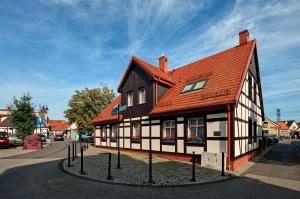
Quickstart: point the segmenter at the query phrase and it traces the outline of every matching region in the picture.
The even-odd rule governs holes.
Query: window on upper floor
[[[131,91],[127,93],[127,105],[128,107],[133,106],[133,92]]]
[[[253,126],[252,119],[250,116],[248,119],[248,143],[251,144],[252,142],[253,134],[252,130],[253,132]]]
[[[254,121],[253,126],[253,134],[254,142],[257,142],[257,121]]]
[[[252,98],[252,78],[250,74],[248,76],[248,95],[251,100]]]
[[[253,98],[255,105],[257,102],[257,91],[256,93],[257,87],[257,85],[254,81],[254,89],[253,87],[254,91],[253,94]]]
[[[141,88],[139,89],[138,90],[138,103],[141,104],[146,103],[146,89],[145,88]]]
[[[184,93],[197,90],[203,89],[207,82],[207,79],[203,80],[202,80],[195,82],[189,83],[185,86],[181,92],[182,93]]]
[[[198,117],[196,118],[189,118],[188,121],[188,142],[193,143],[203,143],[204,141],[204,118],[202,117]]]

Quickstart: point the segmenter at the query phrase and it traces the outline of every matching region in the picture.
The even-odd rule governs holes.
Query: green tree
[[[34,129],[35,121],[34,108],[32,102],[31,103],[32,98],[29,93],[23,95],[20,99],[16,99],[16,97],[13,97],[12,114],[12,122],[13,126],[17,131],[17,136],[22,139],[23,139],[28,135],[33,133]]]
[[[93,128],[92,119],[102,110],[115,99],[115,94],[113,90],[109,88],[105,85],[101,85],[100,88],[96,88],[90,89],[86,88],[80,91],[76,90],[75,93],[69,101],[68,106],[69,107],[64,113],[66,118],[71,122],[76,122],[78,131],[80,133],[88,133],[93,132]]]

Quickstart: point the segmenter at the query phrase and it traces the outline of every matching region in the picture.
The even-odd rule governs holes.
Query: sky
[[[250,38],[257,38],[257,45],[265,113],[267,117],[276,120],[276,109],[281,108],[281,120],[300,120],[300,0],[245,1],[168,0],[161,1],[131,0],[0,0],[0,109],[12,102],[13,96],[19,97],[28,91],[33,96],[33,103],[37,106],[42,105],[48,105],[50,119],[64,119],[63,111],[67,109],[67,104],[75,90],[99,87],[102,82],[115,90],[130,60],[131,56],[135,55],[153,64],[158,66],[158,59],[163,53],[168,57],[170,70],[238,45],[238,33],[246,28],[250,31]]]

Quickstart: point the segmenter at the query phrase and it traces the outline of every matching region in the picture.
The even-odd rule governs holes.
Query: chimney
[[[246,29],[240,32],[239,33],[239,45],[242,45],[247,43],[249,39],[249,31]]]
[[[159,59],[159,69],[165,73],[168,73],[168,58],[166,56],[162,55]]]

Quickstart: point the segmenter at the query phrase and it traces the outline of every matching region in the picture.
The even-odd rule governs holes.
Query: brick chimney
[[[159,69],[165,73],[168,73],[168,58],[166,56],[162,55],[159,59]]]
[[[239,45],[241,45],[246,44],[249,40],[249,31],[246,29],[240,32],[239,33]]]

